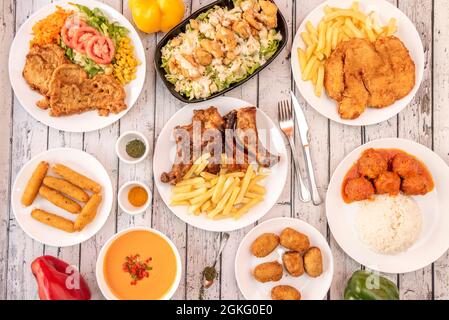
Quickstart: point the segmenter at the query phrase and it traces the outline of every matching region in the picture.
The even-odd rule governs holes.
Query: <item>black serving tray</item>
[[[186,103],[195,103],[212,99],[225,93],[243,84],[255,76],[272,62],[276,58],[286,45],[288,40],[288,29],[286,21],[279,9],[277,13],[278,23],[276,30],[280,32],[282,36],[282,39],[277,50],[270,59],[268,59],[266,63],[258,68],[254,73],[243,80],[237,83],[232,84],[230,87],[224,90],[213,94],[207,98],[195,99],[190,100],[181,94],[175,91],[174,84],[171,83],[165,78],[166,72],[161,66],[162,63],[161,58],[161,49],[166,45],[168,41],[175,37],[180,33],[185,31],[185,28],[190,19],[194,19],[202,13],[207,11],[215,6],[226,7],[232,9],[234,6],[233,0],[219,0],[203,7],[192,14],[171,30],[163,37],[157,45],[154,57],[154,64],[157,71],[162,80],[172,95],[178,99]]]

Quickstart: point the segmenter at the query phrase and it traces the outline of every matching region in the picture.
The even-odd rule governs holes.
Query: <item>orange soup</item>
[[[155,300],[162,299],[169,291],[174,284],[177,272],[177,263],[175,254],[169,243],[159,235],[150,231],[140,230],[135,230],[123,234],[113,241],[108,248],[104,258],[104,274],[105,280],[112,293],[119,299],[124,300]]]

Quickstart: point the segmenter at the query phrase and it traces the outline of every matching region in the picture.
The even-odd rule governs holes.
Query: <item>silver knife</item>
[[[318,205],[322,203],[317,187],[311,157],[309,143],[308,134],[309,128],[303,111],[296,97],[291,90],[291,95],[294,108],[295,112],[296,121],[298,126],[301,142],[304,149],[308,174],[309,179],[312,191],[312,201],[314,205]]]

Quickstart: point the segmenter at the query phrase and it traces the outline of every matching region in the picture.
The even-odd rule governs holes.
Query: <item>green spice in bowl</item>
[[[143,160],[147,156],[149,147],[148,141],[145,136],[141,133],[137,131],[127,131],[122,134],[119,138],[116,143],[116,152],[121,161],[130,164],[135,164]]]
[[[145,154],[146,148],[145,144],[140,140],[139,139],[135,139],[130,141],[126,144],[126,153],[131,157],[136,159],[140,158]]]

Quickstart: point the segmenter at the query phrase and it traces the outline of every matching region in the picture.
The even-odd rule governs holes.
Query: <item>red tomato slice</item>
[[[72,39],[72,43],[73,45],[75,50],[81,53],[85,53],[86,51],[86,46],[88,42],[92,37],[100,35],[100,33],[94,28],[90,27],[86,26],[88,27],[81,27],[77,28],[74,34]]]
[[[114,44],[110,38],[103,36],[93,36],[88,42],[86,48],[86,52],[89,58],[90,58],[94,61],[99,64],[110,64],[115,54],[115,48]]]
[[[75,32],[78,28],[87,26],[87,23],[76,16],[71,16],[66,19],[66,20],[64,25],[61,30],[61,36],[64,43],[69,47],[73,49],[75,48],[74,43],[72,42]]]

